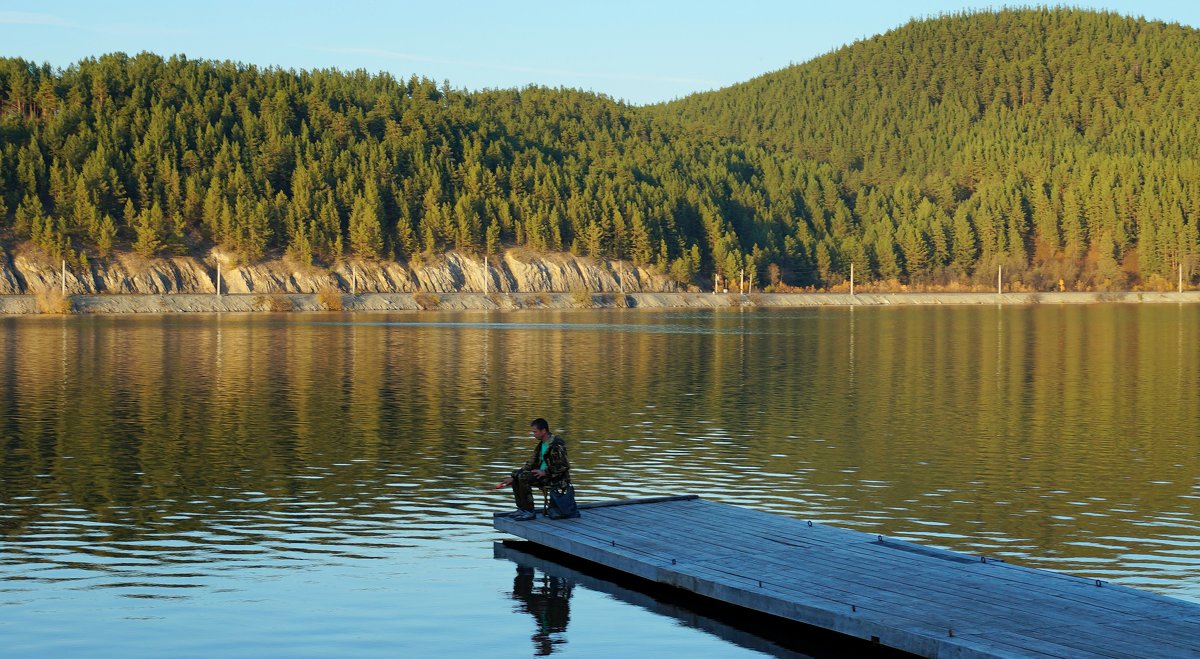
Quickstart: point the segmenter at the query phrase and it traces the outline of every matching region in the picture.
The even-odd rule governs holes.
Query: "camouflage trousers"
[[[528,511],[534,511],[535,507],[532,491],[534,487],[547,487],[549,483],[548,479],[538,477],[531,472],[523,469],[519,469],[512,472],[512,490],[517,508]]]

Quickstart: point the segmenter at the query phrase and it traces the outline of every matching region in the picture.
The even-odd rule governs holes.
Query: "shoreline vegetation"
[[[1084,304],[1115,303],[1200,303],[1200,291],[1168,292],[1030,292],[878,293],[757,293],[668,292],[640,293],[544,292],[526,293],[384,293],[340,294],[314,293],[232,294],[133,294],[60,296],[62,294],[0,295],[0,315],[73,314],[162,314],[185,313],[494,311],[593,309],[646,309],[795,308],[843,306],[899,306]]]

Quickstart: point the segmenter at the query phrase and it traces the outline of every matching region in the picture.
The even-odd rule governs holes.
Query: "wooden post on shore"
[[[624,295],[623,280],[623,265],[619,259],[618,261],[618,273],[617,277],[618,281],[619,291],[622,296]]]
[[[1179,274],[1178,287],[1179,293],[1183,293],[1183,265],[1181,260],[1179,264]]]
[[[356,296],[356,267],[351,263],[351,292],[352,296]]]
[[[1002,265],[998,265],[998,277],[997,281],[998,291],[998,295],[1002,295]]]
[[[488,276],[487,255],[485,254],[483,258],[483,293],[486,295],[488,291]]]
[[[220,263],[221,262],[217,261],[216,266],[216,296],[219,297],[221,296],[221,270]]]
[[[854,294],[854,264],[855,263],[851,262],[850,267],[850,294],[853,298]]]
[[[739,269],[739,294],[744,295],[745,293],[744,287],[745,279],[744,275],[745,273],[744,269]]]
[[[66,297],[66,263],[64,258],[62,261],[61,290],[61,292],[64,298]]]

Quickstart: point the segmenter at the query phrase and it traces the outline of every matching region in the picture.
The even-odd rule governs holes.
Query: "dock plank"
[[[1026,582],[1041,575],[1064,576],[1044,571],[1032,571],[1025,567],[1019,590],[999,588],[997,593],[987,593],[985,589],[992,584],[975,578],[971,581],[945,579],[943,575],[934,575],[939,580],[923,586],[923,590],[936,590],[943,586],[967,589],[971,588],[989,595],[989,599],[1008,606],[1010,611],[1000,610],[994,612],[999,617],[1014,610],[1020,618],[1028,618],[1028,609],[1040,607],[1048,611],[1054,611],[1057,607],[1059,615],[1038,617],[1049,617],[1054,624],[1072,624],[1076,616],[1090,616],[1108,613],[1104,609],[1114,610],[1120,608],[1123,614],[1144,616],[1149,615],[1163,617],[1176,614],[1171,610],[1181,606],[1186,611],[1194,611],[1196,606],[1186,602],[1125,588],[1106,585],[1100,598],[1091,580],[1073,578],[1068,581],[1069,585],[1077,590],[1088,591],[1061,600],[1061,589],[1051,590],[1051,598],[1039,597],[1037,592],[1030,590]],[[963,562],[972,570],[1014,569],[1007,564],[997,563],[979,565],[967,557]],[[1103,637],[1110,638],[1115,644],[1125,642],[1129,633],[1107,632]],[[1142,623],[1136,635],[1142,636],[1152,632],[1154,625]],[[1114,597],[1123,600],[1124,604],[1116,608],[1107,601]],[[848,568],[858,567],[860,573],[869,566],[847,564]],[[943,550],[935,550],[951,556],[964,556]],[[1142,606],[1127,606],[1130,601],[1140,601]],[[1092,610],[1098,598],[1100,602],[1100,611]],[[1173,628],[1178,631],[1179,621],[1172,621]],[[954,602],[955,607],[968,605],[962,602]],[[1146,609],[1148,605],[1157,605],[1157,608]],[[1152,618],[1139,617],[1143,622]],[[1167,604],[1166,611],[1162,611],[1163,604]],[[811,557],[805,557],[806,561],[812,561]],[[959,565],[954,569],[964,569]],[[1168,643],[1171,638],[1164,638]]]
[[[857,531],[823,525],[687,496],[587,504],[579,519],[518,521],[500,515],[493,518],[496,529],[655,582],[674,586],[703,596],[927,656],[1143,656],[1170,657],[1196,656],[1200,650],[1200,605],[1164,596],[1050,571],[1024,567]]]
[[[997,588],[994,579],[1012,582],[1011,587],[1019,589],[1027,597],[1042,593],[1055,598],[1063,598],[1088,607],[1110,608],[1132,615],[1147,612],[1142,610],[1149,604],[1151,613],[1159,615],[1174,615],[1185,614],[1192,610],[1186,602],[1110,584],[1104,582],[1103,593],[1094,592],[1095,580],[992,561],[981,565],[978,558],[934,548],[920,548],[931,555],[957,558],[956,564],[941,564],[925,561],[941,575],[946,570],[974,575],[981,571],[987,571],[992,578],[986,589],[989,593]],[[889,539],[882,543],[873,540],[855,544],[851,536],[842,536],[842,541],[834,546],[853,554],[849,559],[837,553],[841,560],[866,561],[864,553],[878,553],[890,561],[897,558],[892,546],[921,547],[907,542]],[[701,515],[696,522],[689,518],[685,522],[690,528],[700,524],[706,529],[710,541],[716,543],[729,540],[728,535],[731,526],[727,519],[715,522]],[[654,519],[641,516],[647,523],[664,527],[674,526],[677,521],[671,517]],[[742,531],[735,529],[736,537],[733,543],[743,546],[747,539],[741,533],[755,534],[755,530]],[[976,580],[952,582],[956,587],[979,587]],[[865,539],[878,537],[870,534],[860,534]],[[917,557],[911,557],[918,566],[923,561]],[[820,532],[819,525],[805,529]],[[1151,604],[1147,601],[1156,598],[1162,601]],[[836,534],[840,529],[827,527]],[[1182,605],[1183,610],[1171,611]]]
[[[787,637],[781,630],[768,628],[771,638],[764,638],[740,625],[731,624],[732,617],[718,612],[698,612],[686,604],[628,587],[605,578],[569,567],[553,560],[529,553],[522,546],[523,542],[493,542],[493,554],[496,559],[514,563],[519,566],[536,569],[546,575],[566,580],[661,616],[672,618],[685,627],[699,629],[738,646],[754,650],[768,656],[786,658],[811,659],[808,649],[821,650],[820,639],[809,641]]]
[[[820,564],[837,573],[856,568],[860,573],[873,567],[875,572],[889,576],[899,588],[921,588],[931,593],[945,592],[955,607],[965,604],[962,599],[964,590],[973,589],[1002,602],[1011,602],[1011,594],[1000,593],[998,597],[989,591],[977,576],[970,579],[960,579],[948,578],[940,562],[933,560],[931,568],[915,564],[912,569],[893,574],[888,569],[897,557],[893,555],[862,558],[835,551],[820,551],[810,548],[804,553],[775,550],[756,550],[753,561],[764,564],[771,569],[766,572],[773,573],[788,566],[772,558],[778,556],[789,562],[803,558],[812,568]],[[721,542],[722,528],[708,529],[708,538],[715,542]],[[871,588],[888,589],[889,583],[874,581],[865,585]],[[662,520],[658,527],[664,530],[674,528],[670,520]],[[1028,601],[1016,607],[1017,611],[1023,613],[1028,607]],[[744,550],[744,539],[739,537],[738,541]],[[956,555],[944,550],[937,550],[945,554]],[[926,579],[911,580],[922,577]]]

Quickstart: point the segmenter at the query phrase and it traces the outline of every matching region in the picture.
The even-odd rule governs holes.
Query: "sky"
[[[131,55],[145,51],[300,70],[331,68],[389,73],[404,80],[413,74],[461,89],[520,88],[531,84],[584,89],[640,106],[725,87],[819,56],[856,41],[899,27],[912,19],[971,9],[995,9],[1006,5],[994,2],[749,0],[554,0],[442,0],[378,2],[347,0],[273,2],[228,0],[131,2],[86,0],[0,0],[0,57],[18,57],[62,69],[84,58],[120,51]],[[1200,27],[1200,2],[1098,0],[1073,5]]]

